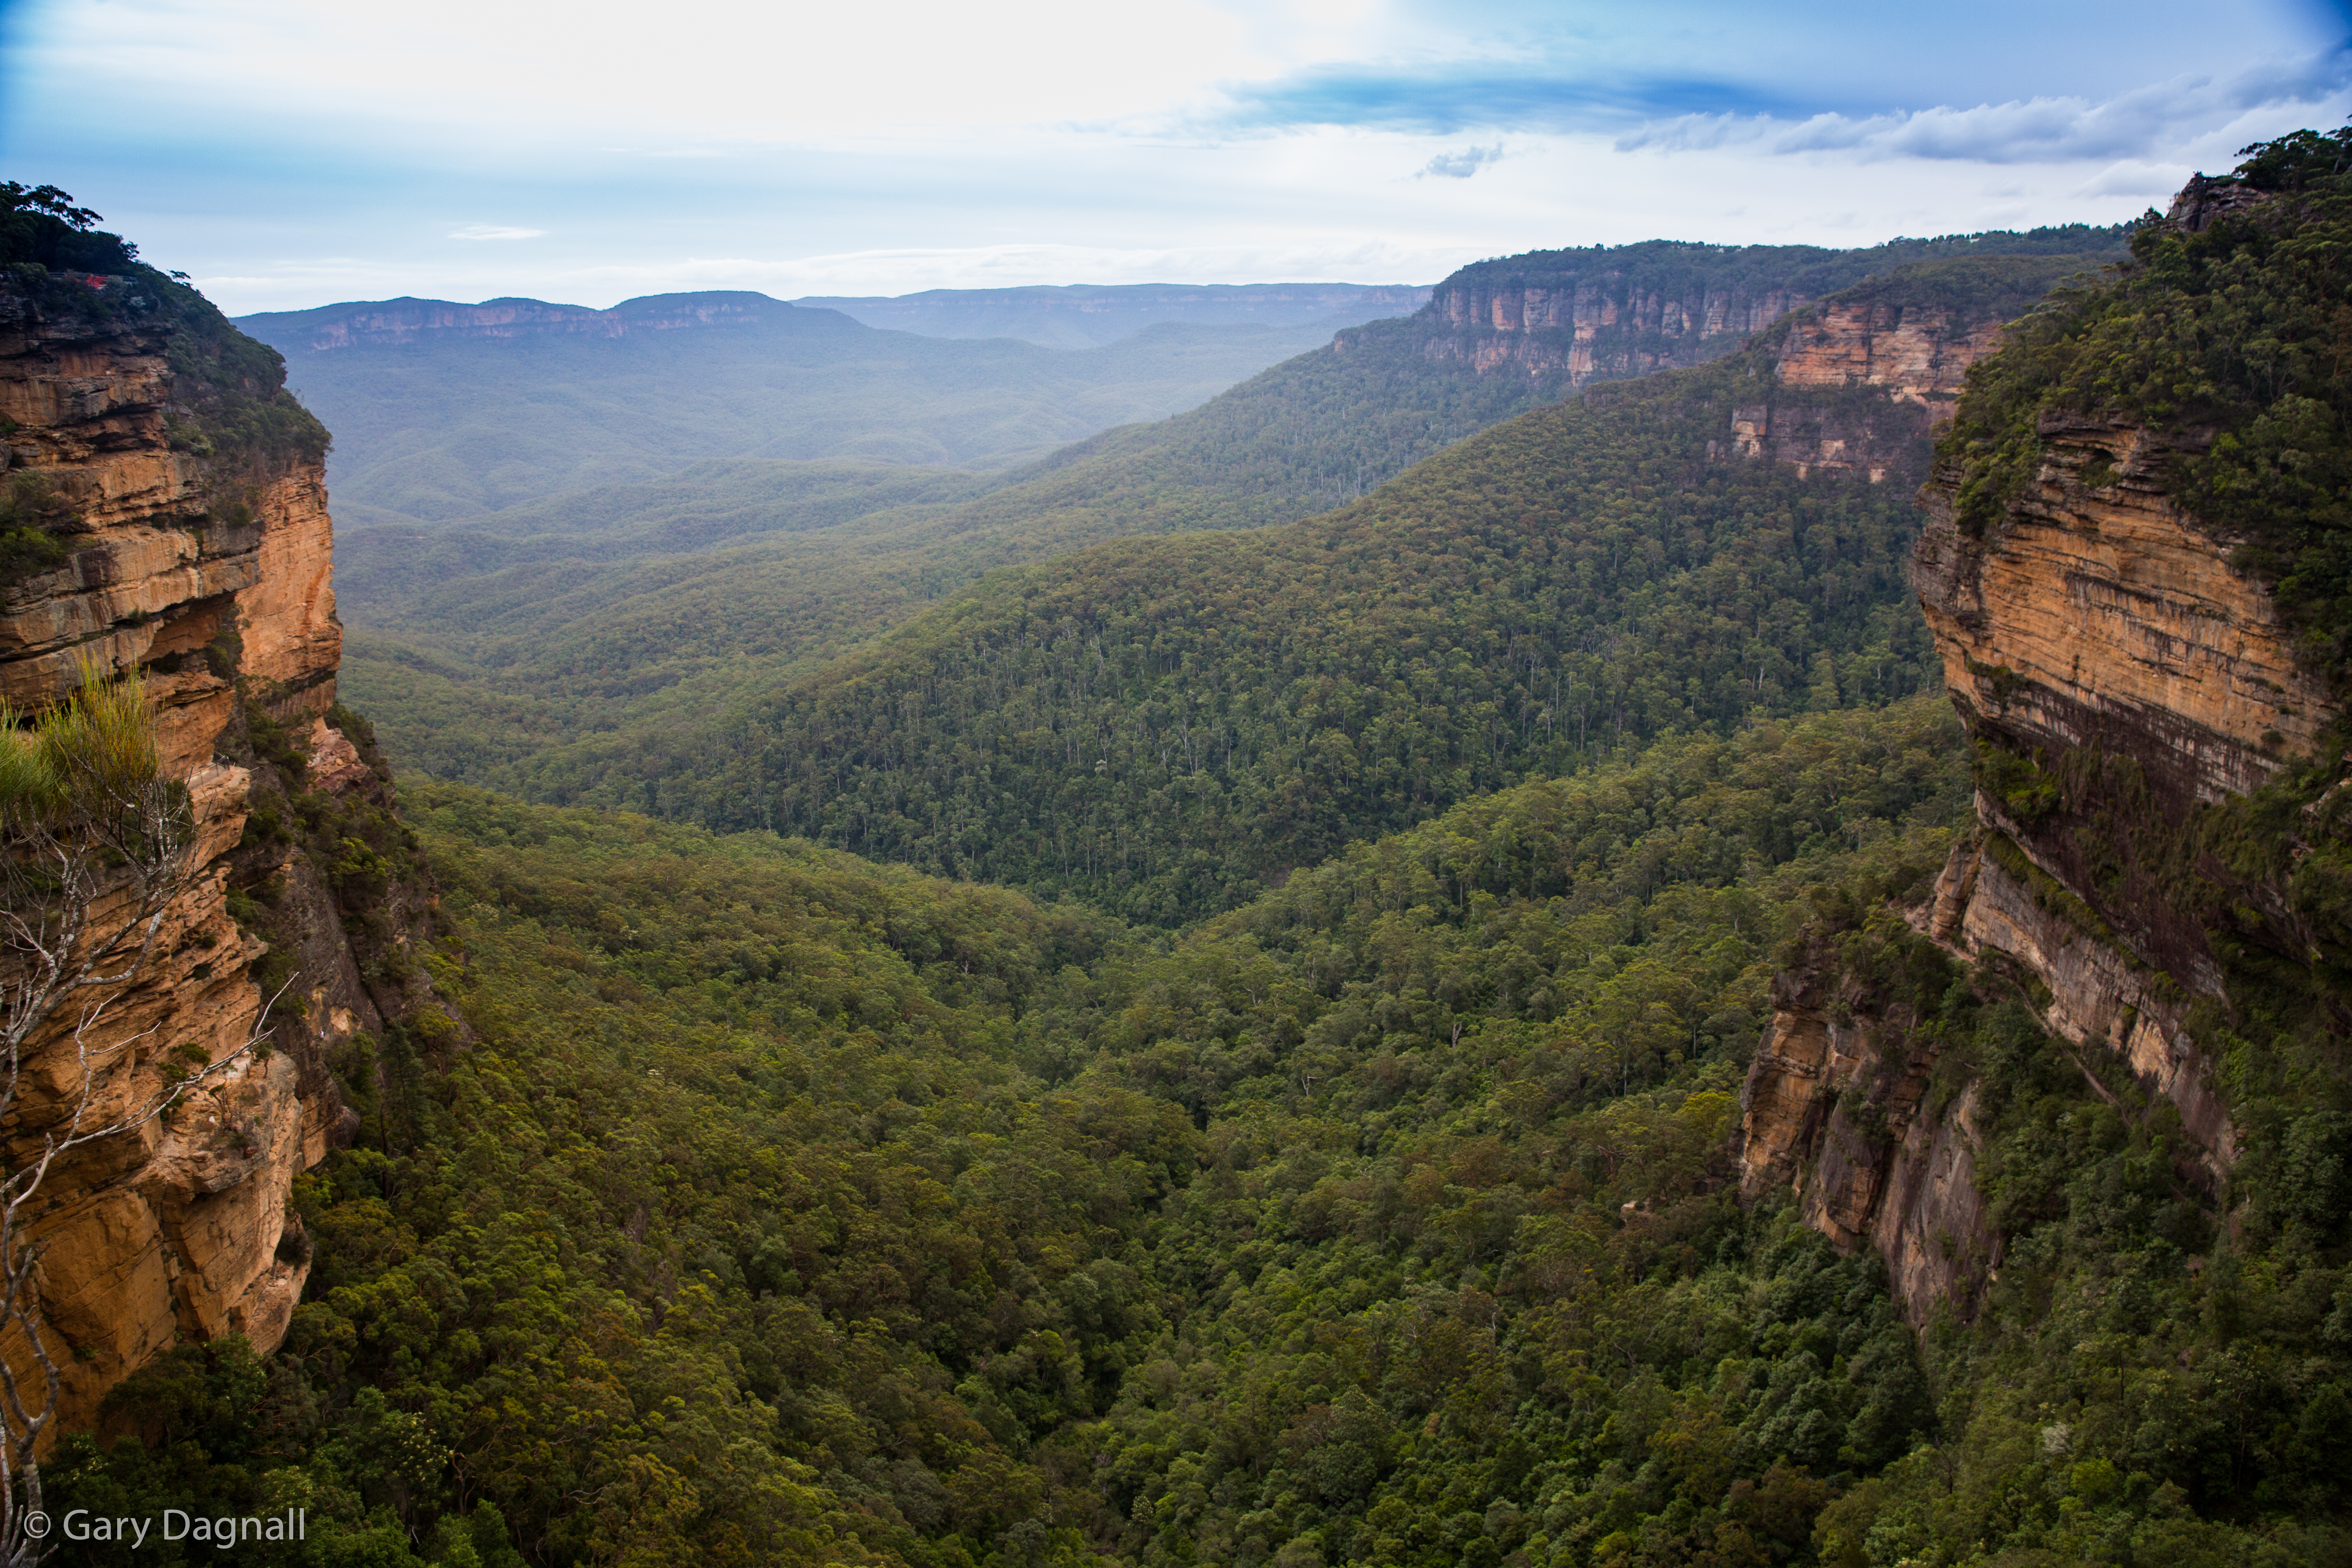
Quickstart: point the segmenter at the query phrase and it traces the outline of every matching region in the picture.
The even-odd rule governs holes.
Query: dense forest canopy
[[[586,799],[583,780],[647,770],[629,752],[692,749],[696,713],[734,707],[815,668],[1001,565],[1044,561],[1108,539],[1282,524],[1352,501],[1444,447],[1564,396],[1575,383],[1565,357],[1482,372],[1469,348],[1524,338],[1449,322],[1433,305],[1414,317],[1367,324],[1328,349],[1297,355],[1176,418],[1110,430],[971,493],[956,493],[959,475],[911,472],[863,511],[744,505],[739,470],[683,473],[630,499],[637,523],[608,529],[614,492],[568,495],[419,536],[414,526],[352,530],[370,514],[346,511],[340,548],[352,563],[344,614],[372,635],[354,641],[345,687],[377,716],[404,763],[444,776],[557,800]],[[2118,231],[2069,227],[1840,250],[1642,245],[1577,253],[1587,279],[1645,295],[1667,285],[1830,292],[1858,279],[1891,278],[1868,297],[2011,313],[2063,276],[2123,256]],[[1637,346],[1670,364],[1738,353],[1743,332],[1683,333]],[[1633,372],[1606,358],[1585,373],[1606,381]]]
[[[1143,922],[1175,926],[1244,901],[1270,879],[1473,795],[1633,747],[1671,730],[1725,730],[1745,718],[1887,701],[1937,679],[1903,576],[1927,452],[1924,416],[1891,407],[1877,388],[1805,394],[1776,386],[1769,347],[1524,416],[1423,464],[1371,498],[1321,519],[1258,532],[1115,544],[999,575],[755,710],[722,754],[678,778],[568,780],[542,775],[538,790],[620,800],[730,826],[761,823],[946,874],[1087,898]],[[1797,469],[1738,455],[1731,424],[1743,404],[1832,417],[1884,443],[1884,473]]]
[[[408,809],[445,888],[449,937],[429,960],[477,1035],[465,1050],[401,1030],[342,1064],[363,1131],[301,1189],[315,1273],[286,1352],[257,1363],[236,1343],[175,1352],[110,1401],[113,1444],[74,1439],[50,1468],[55,1504],[101,1510],[310,1509],[306,1562],[454,1565],[653,1561],[1040,1563],[1543,1564],[1989,1562],[2004,1548],[2153,1564],[2322,1562],[2344,1433],[2342,1303],[2248,1259],[2197,1272],[2180,1259],[2220,1245],[2216,1216],[2182,1195],[2122,1073],[2091,1087],[2017,999],[1981,995],[1881,902],[1916,897],[1966,814],[1966,754],[1938,696],[1655,746],[1635,761],[1502,792],[1317,868],[1171,946],[1087,910],[877,866],[804,844],[524,805],[457,786],[417,785]],[[1739,1077],[1777,966],[1801,951],[1917,994],[1941,1031],[1948,1083],[1994,1074],[1984,1118],[2011,1256],[1978,1331],[1950,1322],[1915,1344],[1870,1254],[1846,1259],[1773,1203],[1744,1212],[1720,1173]],[[98,1563],[194,1560],[185,1546],[89,1551]],[[2252,1212],[2292,1216],[2310,1194],[2284,1180]]]
[[[1667,1568],[2287,1567],[2352,1560],[2352,1107],[2334,960],[2263,949],[2251,906],[2216,943],[2252,987],[2194,1016],[2249,1152],[2219,1188],[2200,1177],[2176,1114],[2111,1054],[2044,1033],[2034,987],[1997,962],[1965,966],[1911,923],[1982,789],[2049,809],[2078,783],[1968,744],[1898,583],[1923,443],[1890,456],[1885,482],[1726,456],[1729,407],[1784,395],[1752,353],[1586,397],[1489,433],[1327,520],[1266,533],[1128,543],[1002,575],[752,716],[774,786],[803,757],[836,763],[822,798],[861,809],[933,778],[970,816],[906,815],[905,858],[1000,875],[1099,788],[1129,834],[1222,834],[1176,880],[979,886],[799,837],[540,804],[417,778],[381,858],[421,857],[445,890],[428,968],[466,1022],[395,1026],[335,1064],[361,1130],[298,1190],[313,1270],[285,1350],[263,1362],[236,1339],[172,1352],[114,1391],[102,1430],[59,1446],[50,1502],[110,1515],[309,1510],[300,1547],[89,1544],[84,1562],[484,1567],[835,1563],[931,1568]],[[1912,1333],[1871,1250],[1843,1257],[1777,1193],[1743,1206],[1729,1169],[1740,1082],[1783,977],[1797,973],[1851,1019],[1903,1020],[1928,1106],[1969,1122],[2000,1252],[1972,1315],[1944,1306]],[[2254,152],[2246,184],[2311,201],[2226,256],[2153,229],[2124,272],[2071,296],[1975,376],[1942,455],[1984,493],[2063,368],[2105,396],[2142,342],[2215,348],[2221,310],[2297,321],[2296,213],[2332,211],[2333,151],[2294,140]],[[2210,867],[2286,866],[2299,909],[2343,880],[2352,802],[2316,764],[2192,825]],[[2244,449],[2309,390],[2352,318],[2333,309],[2263,363],[2299,376],[2187,383]],[[740,757],[681,748],[668,759],[680,812]],[[1864,387],[1789,402],[1807,420],[1881,418],[1885,394]],[[1600,697],[1569,741],[1570,660],[1591,656]],[[2326,519],[2304,512],[2256,546],[2319,550]],[[341,831],[327,802],[291,802],[307,832]],[[2303,601],[2322,658],[2336,599]],[[1059,755],[1066,703],[1093,755]]]

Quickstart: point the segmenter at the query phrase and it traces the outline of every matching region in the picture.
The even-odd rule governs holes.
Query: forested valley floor
[[[364,1131],[300,1190],[316,1272],[286,1350],[259,1363],[237,1342],[182,1351],[121,1386],[109,1410],[138,1440],[71,1442],[50,1472],[58,1503],[125,1514],[196,1500],[218,1512],[309,1508],[316,1563],[716,1562],[1286,1563],[1895,1563],[1969,1540],[2159,1563],[2310,1562],[2322,1539],[2260,1522],[2336,1486],[2343,1427],[2324,1397],[2280,1430],[2268,1407],[2287,1371],[2231,1348],[2254,1322],[2319,1350],[2347,1311],[2247,1273],[2167,1268],[2202,1232],[2127,1117],[2042,1037],[2021,1002],[1984,1001],[1884,905],[1918,896],[1966,814],[1969,770],[1940,696],[1658,743],[1633,761],[1499,792],[1344,856],[1181,938],[760,834],[731,837],[419,782],[405,795],[419,849],[444,884],[447,934],[427,962],[476,1033],[468,1049],[399,1029],[341,1069]],[[1871,1255],[1844,1258],[1781,1207],[1738,1204],[1721,1152],[1773,972],[1801,932],[1937,1001],[1955,1081],[1972,1064],[2001,1071],[1992,1135],[2018,1243],[1979,1334],[1946,1325],[1915,1343]]]
[[[236,1339],[179,1349],[131,1377],[45,1471],[54,1510],[308,1513],[300,1546],[86,1543],[78,1561],[459,1568],[853,1563],[927,1568],[2268,1568],[2352,1563],[2352,1094],[2331,1012],[2333,948],[2240,1012],[2200,1016],[2257,1149],[2217,1194],[2185,1180],[2181,1124],[2122,1064],[2045,1034],[2033,987],[1995,963],[1964,965],[1912,923],[1986,788],[2044,809],[2066,784],[1987,754],[1956,719],[1903,574],[1931,455],[1924,416],[1868,387],[1776,391],[1764,345],[1517,416],[1330,512],[1257,529],[1102,542],[988,575],[840,662],[730,696],[726,722],[484,756],[568,805],[407,773],[400,827],[362,843],[316,795],[289,807],[354,908],[376,882],[428,870],[443,895],[424,968],[463,1023],[421,1013],[331,1064],[360,1131],[297,1188],[311,1275],[284,1348],[263,1360]],[[2265,474],[2343,471],[2346,184],[2335,143],[2301,249],[2227,227],[2194,246],[2146,237],[2133,267],[2065,293],[1970,391],[1941,453],[1991,495],[2026,460],[2053,386],[2211,389],[2217,458],[2293,448]],[[2000,1255],[1979,1300],[1907,1321],[1872,1248],[1843,1255],[1779,1192],[1742,1203],[1732,1142],[1743,1079],[1788,974],[1911,1020],[1930,1115],[1966,1106]],[[2245,806],[2242,848],[2352,883],[2328,770],[2315,763]],[[2266,569],[2297,574],[2315,640],[2343,624],[2328,484],[2310,479]],[[1745,460],[1728,444],[1759,405],[1867,458],[1839,470]],[[2260,363],[2216,346],[2235,310],[2293,347]]]

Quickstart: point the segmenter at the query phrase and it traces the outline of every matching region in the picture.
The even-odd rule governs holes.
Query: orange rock
[[[2233,542],[2209,533],[2160,490],[2155,476],[2167,453],[2147,433],[2127,425],[2081,423],[2051,431],[2045,466],[1991,538],[1965,536],[1955,510],[1956,475],[1943,470],[1924,494],[1930,517],[1916,553],[1916,582],[1952,689],[1972,709],[2023,742],[2069,749],[2105,728],[2130,732],[2138,754],[2206,801],[2256,789],[2293,753],[2309,752],[2333,714],[2321,685],[2298,667],[2289,635],[2263,586],[2229,565]]]
[[[236,713],[240,679],[282,716],[322,714],[332,702],[341,643],[331,584],[331,531],[320,464],[299,459],[229,480],[169,440],[165,419],[173,392],[164,331],[142,324],[45,321],[24,300],[0,300],[0,408],[15,424],[6,439],[13,465],[44,475],[89,525],[61,568],[0,591],[0,694],[22,711],[71,689],[87,660],[108,671],[146,667],[165,771],[187,782],[198,825],[195,880],[167,912],[148,971],[110,1005],[95,1043],[123,1051],[133,1070],[116,1074],[92,1112],[118,1113],[156,1093],[165,1054],[185,1049],[217,1063],[250,1038],[265,1005],[250,969],[266,950],[228,918],[226,859],[244,832],[253,775],[214,754]],[[179,1340],[243,1333],[266,1353],[282,1340],[308,1267],[278,1258],[293,1176],[322,1156],[341,1107],[283,1053],[249,1057],[136,1132],[85,1148],[53,1171],[45,1191],[58,1202],[37,1226],[47,1333],[64,1376],[56,1431],[89,1425],[106,1389]],[[28,1133],[64,1111],[81,1085],[74,1056],[37,1041],[20,1124]],[[318,719],[310,741],[328,788],[373,781],[351,742]],[[319,1016],[319,1028],[347,1034],[362,1023],[347,1005]],[[25,1344],[0,1342],[20,1376],[33,1370]]]

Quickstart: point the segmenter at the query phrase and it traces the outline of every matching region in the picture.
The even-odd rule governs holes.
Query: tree
[[[85,662],[77,690],[26,726],[0,705],[0,1342],[21,1336],[36,1372],[31,1376],[0,1355],[0,1566],[29,1568],[43,1557],[46,1543],[26,1522],[42,1508],[37,1449],[57,1409],[61,1377],[52,1347],[44,1341],[40,1285],[42,1191],[60,1160],[75,1150],[131,1132],[161,1115],[198,1083],[224,1073],[258,1042],[266,1005],[244,1042],[216,1060],[190,1047],[173,1062],[151,1048],[162,1025],[118,1035],[119,1004],[149,972],[169,910],[190,888],[197,872],[195,822],[187,787],[163,775],[143,683],[135,674],[111,680]],[[142,1062],[155,1068],[152,1081],[142,1081]]]

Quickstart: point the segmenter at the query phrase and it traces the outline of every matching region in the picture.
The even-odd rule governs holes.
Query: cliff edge
[[[106,1014],[100,1047],[125,1047],[137,1065],[116,1087],[128,1104],[163,1084],[168,1058],[223,1062],[258,1030],[268,1041],[162,1116],[53,1170],[44,1190],[57,1200],[37,1224],[42,1318],[64,1380],[55,1429],[89,1426],[108,1388],[176,1342],[242,1334],[266,1353],[281,1341],[307,1275],[308,1247],[289,1201],[292,1180],[350,1128],[337,1068],[429,994],[412,951],[430,928],[430,896],[391,811],[388,775],[363,725],[335,704],[341,633],[334,613],[322,430],[284,391],[278,355],[237,333],[194,292],[142,267],[116,275],[0,268],[0,496],[8,524],[0,572],[0,697],[19,715],[54,703],[89,674],[143,673],[166,775],[185,783],[196,820],[198,875],[166,912],[152,962]],[[36,1039],[29,1077],[38,1087],[4,1131],[20,1154],[63,1110],[72,1081],[66,1038]],[[21,1373],[30,1366],[25,1345],[0,1345]]]
[[[1824,934],[1779,979],[1775,1012],[1747,1079],[1740,1152],[1745,1195],[1789,1192],[1808,1221],[1846,1247],[1875,1247],[1915,1327],[1944,1305],[1971,1314],[2012,1241],[1993,1204],[1985,1105],[2009,1089],[1990,1059],[1950,1060],[1965,1032],[1928,1019],[1927,986],[1887,981],[1905,962],[1969,997],[2022,1007],[2059,1063],[2147,1146],[2183,1208],[2228,1237],[2276,1232],[2304,1202],[2272,1183],[2273,1149],[2249,1165],[2251,1123],[2308,1141],[2333,1137],[2325,1105],[2341,1089],[2347,1029],[2343,719],[2341,598],[2329,584],[2325,531],[2341,505],[2341,421],[2331,414],[2334,318],[2301,308],[2297,291],[2333,286],[2294,258],[2294,243],[2340,219],[2242,171],[2235,181],[2200,180],[2134,237],[2135,264],[2034,317],[1977,370],[1921,495],[1927,518],[1914,557],[1916,588],[1975,758],[1974,817],[1906,925],[1932,952],[1864,963]],[[2249,307],[2265,307],[2278,356],[2258,374],[2187,362],[2233,339],[2199,317]],[[2249,276],[2250,255],[2282,270]]]

